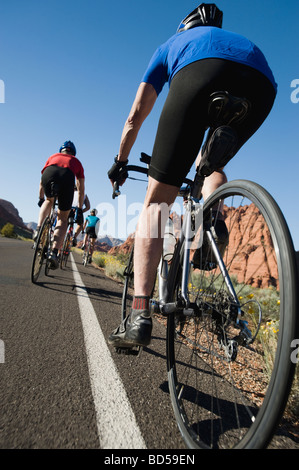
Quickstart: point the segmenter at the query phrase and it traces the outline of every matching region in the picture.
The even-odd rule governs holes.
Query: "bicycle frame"
[[[181,230],[179,243],[182,245],[185,239],[183,258],[182,261],[182,271],[181,296],[180,303],[169,302],[167,290],[168,264],[162,257],[159,265],[158,272],[159,300],[159,305],[155,305],[155,309],[166,315],[173,313],[176,311],[181,310],[183,314],[190,316],[195,314],[196,306],[190,303],[188,292],[188,284],[190,264],[189,265],[190,255],[190,248],[197,229],[202,230],[202,222],[194,222],[198,217],[196,213],[202,206],[197,198],[190,196],[186,207],[183,219],[183,225]],[[205,229],[213,252],[228,289],[238,310],[238,315],[237,324],[241,315],[241,307],[236,293],[214,238],[210,230]],[[202,244],[202,237],[201,235],[196,248],[200,248]]]
[[[184,241],[184,251],[182,261],[182,271],[181,298],[179,302],[169,302],[167,289],[168,267],[168,263],[164,260],[162,255],[158,269],[158,280],[159,302],[152,300],[152,308],[156,311],[166,315],[179,311],[186,315],[196,315],[197,307],[189,301],[188,289],[190,250],[191,245],[198,230],[203,231],[202,210],[202,189],[205,177],[200,174],[198,168],[193,181],[188,179],[183,180],[188,186],[180,189],[178,196],[182,197],[186,200],[182,226],[178,243],[182,246]],[[205,229],[211,247],[230,294],[238,312],[236,323],[238,324],[241,314],[241,310],[240,303],[212,233],[209,229]],[[125,168],[127,172],[134,171],[139,173],[148,174],[148,170],[150,157],[142,153],[141,161],[147,164],[147,168],[134,165],[129,165]],[[114,183],[113,198],[120,195],[118,182]],[[197,248],[201,247],[203,237],[201,232],[201,234]]]

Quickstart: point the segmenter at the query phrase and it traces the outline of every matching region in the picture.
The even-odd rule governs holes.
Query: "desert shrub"
[[[1,231],[1,235],[8,238],[15,238],[16,236],[14,230],[14,225],[10,223],[6,223],[2,228]]]

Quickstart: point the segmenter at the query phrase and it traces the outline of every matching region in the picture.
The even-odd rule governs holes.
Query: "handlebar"
[[[114,182],[113,187],[113,191],[112,198],[114,199],[120,195],[121,193],[119,189],[119,181],[121,181],[123,176],[127,173],[133,171],[147,175],[148,175],[148,167],[143,167],[135,165],[128,165],[123,168],[123,169],[119,176],[119,180]],[[140,160],[144,162],[145,161],[140,158]]]
[[[129,165],[125,166],[120,174],[119,180],[114,182],[113,187],[113,191],[112,198],[114,199],[120,195],[121,193],[119,189],[119,181],[121,181],[123,176],[131,171],[133,171],[147,175],[148,175],[149,165],[151,160],[150,156],[142,152],[141,154],[140,161],[147,164],[147,167],[143,167],[135,165]],[[185,177],[184,182],[185,184],[189,185],[189,186],[193,184],[193,181]]]

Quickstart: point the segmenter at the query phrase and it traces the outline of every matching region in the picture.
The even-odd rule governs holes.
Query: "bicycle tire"
[[[87,249],[86,248],[84,249],[83,258],[83,264],[85,267],[88,263],[90,248],[90,242],[88,242]]]
[[[61,253],[60,260],[60,267],[62,270],[65,266],[66,267],[70,251],[71,243],[71,237],[68,229],[67,232],[65,236]]]
[[[35,247],[31,271],[31,282],[36,283],[40,274],[45,256],[46,258],[48,243],[48,235],[50,219],[47,216],[42,225],[35,243]]]
[[[291,343],[298,333],[297,313],[298,309],[297,272],[293,243],[285,219],[278,206],[268,192],[259,185],[250,181],[236,180],[225,184],[216,190],[204,203],[203,220],[207,221],[218,204],[225,202],[226,223],[230,234],[228,246],[223,256],[230,276],[243,276],[233,280],[243,314],[249,318],[249,326],[258,329],[254,343],[238,346],[236,358],[228,353],[227,345],[236,346],[233,342],[239,339],[229,322],[227,311],[231,312],[233,304],[219,269],[207,271],[203,265],[195,271],[190,260],[189,296],[197,304],[199,313],[191,318],[184,316],[184,327],[177,328],[182,314],[171,314],[167,321],[167,361],[170,395],[178,426],[188,448],[265,448],[269,444],[283,413],[291,387],[295,366],[291,361]],[[168,280],[169,300],[176,299],[180,292],[181,262],[184,245],[183,239],[175,253]],[[255,271],[244,270],[246,257],[254,248],[264,254],[258,258]],[[270,255],[274,274],[276,268],[277,278],[269,276],[267,289],[261,283],[265,282],[262,272],[267,262],[269,268]],[[253,323],[258,309],[262,315],[261,325]],[[254,245],[257,231],[264,236],[260,245]],[[226,338],[226,345],[223,349],[218,344],[221,329],[221,336]],[[236,223],[241,236],[239,246],[233,238],[237,234]],[[260,287],[253,287],[255,280],[259,280]],[[238,264],[242,254],[243,262]],[[235,203],[240,199],[240,207]],[[271,292],[272,297],[266,297]],[[268,362],[266,373],[266,358]]]
[[[132,247],[127,265],[124,271],[124,278],[125,278],[122,297],[121,314],[121,321],[125,319],[128,314],[132,304],[132,296],[129,292],[129,287],[133,287],[134,283],[134,273],[133,269],[134,255],[134,245],[132,245]]]

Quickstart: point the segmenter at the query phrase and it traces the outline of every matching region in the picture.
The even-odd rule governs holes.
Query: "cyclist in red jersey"
[[[58,205],[57,222],[54,234],[54,238],[53,249],[50,255],[51,269],[58,269],[58,250],[61,248],[67,227],[68,216],[72,205],[74,191],[75,179],[78,190],[78,217],[83,219],[82,208],[84,197],[85,179],[83,166],[79,160],[75,157],[76,153],[76,149],[74,145],[71,141],[67,141],[60,147],[59,152],[49,157],[42,170],[42,174],[39,191],[39,201],[38,205],[41,207],[39,216],[38,225],[33,238],[37,238],[38,231],[44,220],[50,213],[53,202],[53,195],[50,193],[53,182],[57,190]]]

